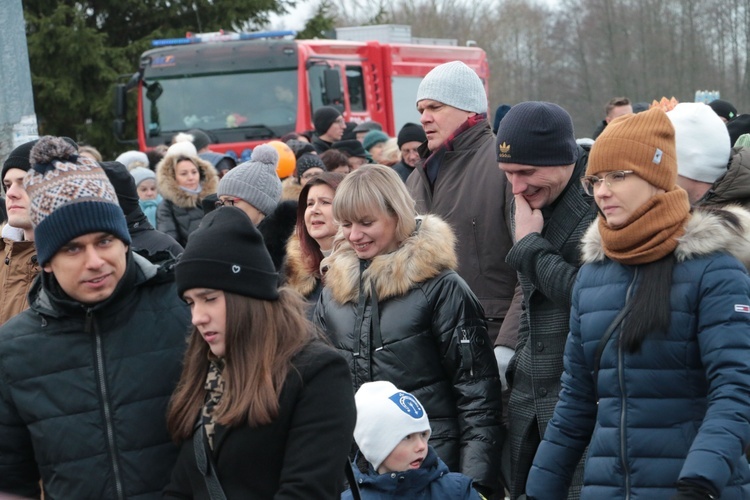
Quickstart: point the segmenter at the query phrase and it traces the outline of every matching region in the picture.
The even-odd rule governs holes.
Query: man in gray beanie
[[[417,212],[438,214],[452,226],[457,239],[458,274],[465,280],[482,304],[488,323],[490,336],[493,341],[510,305],[517,280],[516,273],[503,259],[513,245],[506,217],[510,209],[510,200],[505,177],[497,168],[494,140],[487,117],[488,104],[485,87],[478,75],[463,62],[454,61],[434,67],[420,83],[416,98],[416,105],[427,140],[418,148],[420,160],[406,181],[407,188],[417,203]],[[501,443],[497,443],[497,451],[490,456],[465,457],[464,461],[473,465],[460,471],[474,479],[481,489],[500,491],[498,477]]]
[[[275,210],[281,197],[282,184],[276,172],[279,157],[277,151],[270,145],[261,145],[254,149],[250,160],[229,171],[220,181],[217,191],[220,205],[233,205],[244,211],[256,226],[268,215]]]
[[[526,481],[536,451],[557,402],[563,368],[563,351],[568,332],[572,289],[580,264],[579,242],[598,212],[593,199],[585,194],[579,180],[585,173],[588,153],[576,144],[572,121],[568,113],[558,105],[544,102],[523,102],[512,107],[498,126],[495,155],[500,169],[511,183],[513,195],[512,227],[514,232],[514,243],[505,260],[518,273],[519,287],[506,320],[497,338],[495,352],[501,374],[510,386],[508,413],[509,432],[505,450],[510,452],[511,463],[503,462],[503,470],[512,500],[524,493]],[[582,468],[579,464],[568,498],[578,499],[582,482]]]

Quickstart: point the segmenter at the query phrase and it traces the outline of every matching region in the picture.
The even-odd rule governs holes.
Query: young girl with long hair
[[[277,288],[278,276],[260,234],[245,213],[234,207],[222,207],[208,214],[199,229],[194,232],[176,269],[177,291],[191,307],[193,329],[189,341],[182,375],[170,404],[167,420],[172,437],[183,445],[165,496],[177,498],[215,498],[216,481],[228,499],[339,498],[355,420],[354,400],[348,368],[343,358],[316,338],[311,323],[306,319],[303,297],[289,288]]]

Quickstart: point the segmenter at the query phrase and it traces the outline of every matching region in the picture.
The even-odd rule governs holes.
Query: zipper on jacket
[[[620,386],[621,396],[620,427],[620,445],[621,461],[623,469],[625,482],[625,500],[630,500],[630,484],[629,469],[626,457],[626,445],[625,416],[626,400],[624,384],[624,354],[622,348],[621,337],[618,341],[618,378]],[[637,280],[638,272],[638,268],[636,267],[631,281],[626,292],[625,303],[623,307],[631,300],[634,287]],[[622,332],[622,324],[620,327],[620,335]]]
[[[100,333],[97,328],[94,332],[96,348],[96,363],[103,408],[107,438],[110,450],[112,466],[116,490],[118,499],[125,499],[124,492],[120,469],[116,454],[116,450],[114,436],[114,426],[112,420],[112,415],[104,371],[104,361],[103,356],[102,339]],[[93,313],[90,307],[86,313],[86,331],[90,333],[93,327]]]
[[[473,378],[473,356],[471,348],[471,342],[468,336],[466,328],[461,328],[462,333],[462,337],[460,341],[461,359],[461,363],[462,369],[470,371],[469,372]]]

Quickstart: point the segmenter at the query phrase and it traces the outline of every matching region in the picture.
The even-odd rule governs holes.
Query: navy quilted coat
[[[731,253],[748,263],[750,213],[741,214],[744,234],[726,224],[722,215],[697,212],[690,220],[677,249],[670,300],[671,322],[668,332],[649,335],[635,355],[620,347],[617,330],[603,350],[597,381],[593,377],[594,358],[601,336],[624,305],[628,293],[638,293],[640,267],[623,265],[603,257],[597,224],[592,225],[584,241],[584,260],[588,263],[580,270],[575,287],[560,399],[535,458],[527,484],[527,496],[538,499],[563,498],[575,466],[590,439],[590,444],[585,465],[582,499],[651,498],[668,499],[675,493],[678,479],[709,487],[722,499],[750,499],[750,470],[742,450],[750,443],[750,282],[745,267]]]

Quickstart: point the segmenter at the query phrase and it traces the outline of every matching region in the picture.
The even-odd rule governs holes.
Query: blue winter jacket
[[[437,455],[430,445],[427,455],[420,468],[408,471],[379,474],[373,470],[371,465],[365,474],[355,467],[354,472],[363,500],[385,500],[397,498],[416,500],[480,500],[478,492],[472,488],[472,479],[462,474],[450,472],[447,466]],[[342,494],[341,500],[353,500],[351,489]]]
[[[743,451],[750,443],[750,281],[744,266],[732,254],[750,263],[750,213],[732,209],[740,219],[739,228],[727,222],[726,213],[695,212],[686,226],[686,232],[678,244],[670,299],[671,319],[670,330],[649,335],[635,355],[619,346],[619,329],[612,335],[601,357],[598,381],[593,378],[594,357],[601,337],[626,302],[627,293],[638,293],[640,268],[611,261],[604,256],[597,224],[593,224],[583,241],[585,262],[575,283],[569,333],[564,356],[565,369],[559,401],[537,453],[525,489],[530,499],[564,499],[574,468],[589,441],[581,499],[653,498],[667,499],[676,493],[676,482],[685,481],[708,488],[722,499],[750,499],[750,470]]]

